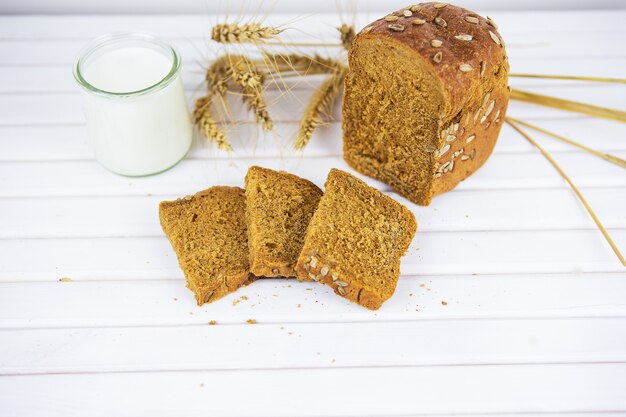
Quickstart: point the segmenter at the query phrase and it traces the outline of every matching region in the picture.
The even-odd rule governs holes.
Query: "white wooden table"
[[[70,66],[79,49],[90,39],[114,29],[144,29],[174,41],[184,57],[183,73],[190,99],[197,98],[209,46],[208,33],[217,16],[0,17],[0,416],[392,416],[494,414],[626,414],[626,274],[575,196],[544,158],[506,125],[492,158],[476,175],[426,208],[407,203],[416,214],[420,229],[402,265],[403,274],[394,297],[374,313],[334,296],[326,287],[289,280],[262,280],[214,304],[197,308],[157,220],[157,203],[217,184],[242,184],[246,167],[255,164],[288,170],[322,184],[330,167],[348,168],[341,158],[341,124],[335,122],[318,132],[302,156],[288,150],[302,104],[281,100],[271,107],[281,138],[258,139],[251,124],[240,124],[232,156],[198,144],[183,163],[159,176],[132,179],[113,175],[96,164],[86,135],[77,87],[73,83]],[[492,13],[507,41],[513,72],[585,74],[624,77],[626,70],[626,12]],[[541,135],[534,134],[578,184],[622,250],[626,251],[626,171]],[[551,129],[593,147],[626,158],[626,125],[512,102],[509,114]],[[626,88],[618,85],[512,79],[512,86],[625,110]],[[321,15],[315,28],[333,28],[337,17]],[[304,85],[294,90],[295,101],[311,93]],[[367,180],[394,196],[385,185]],[[280,23],[294,16],[273,16]]]

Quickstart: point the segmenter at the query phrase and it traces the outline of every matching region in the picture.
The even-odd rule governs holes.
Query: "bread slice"
[[[160,202],[159,215],[162,227],[176,253],[180,265],[187,279],[187,286],[194,294],[198,305],[214,301],[253,281],[255,277],[250,274],[245,215],[245,197],[244,190],[238,187],[216,186],[179,200]]]
[[[393,295],[400,272],[400,258],[406,251],[416,231],[417,225],[413,214],[404,206],[353,176],[337,169],[332,169],[327,178],[324,194],[308,228],[303,249],[298,260],[296,268],[299,280],[315,280],[333,287],[336,293],[372,310],[378,309],[382,303]]]
[[[295,264],[303,245],[306,229],[323,193],[316,185],[309,181],[289,173],[276,171],[256,166],[249,169],[245,179],[246,195],[246,214],[251,271],[254,275],[267,277],[284,276],[295,276]]]
[[[356,36],[349,53],[349,72],[346,78],[343,105],[343,122],[344,158],[351,167],[364,174],[385,182],[398,192],[417,204],[428,205],[434,196],[450,190],[480,168],[492,153],[502,125],[509,100],[508,79],[509,65],[504,43],[493,22],[471,11],[445,3],[420,3],[409,8],[396,11],[371,23]]]

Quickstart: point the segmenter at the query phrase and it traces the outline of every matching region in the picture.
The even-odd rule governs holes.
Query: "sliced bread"
[[[289,173],[254,166],[249,169],[245,179],[246,213],[251,272],[257,276],[273,277],[280,276],[295,276],[295,265],[302,248],[307,227],[322,195],[322,191],[312,182]]]
[[[161,225],[173,248],[187,280],[187,286],[194,294],[198,305],[214,301],[253,281],[255,277],[250,272],[245,215],[245,197],[244,190],[238,187],[216,186],[179,200],[160,202],[159,213]]]
[[[400,258],[406,251],[415,233],[417,225],[413,214],[404,206],[350,174],[333,168],[327,178],[324,194],[308,227],[303,248],[296,265],[297,277],[301,280],[314,280],[330,286],[340,295],[370,309],[378,309],[382,303],[393,295],[400,272]]]

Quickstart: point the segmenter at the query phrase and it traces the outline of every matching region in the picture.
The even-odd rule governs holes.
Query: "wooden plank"
[[[89,141],[85,127],[81,125],[71,126],[41,126],[0,126],[0,160],[6,162],[18,161],[93,160],[93,147]],[[584,118],[566,124],[561,120],[547,120],[536,123],[542,127],[561,134],[587,146],[606,152],[626,151],[626,141],[618,139],[626,136],[626,125],[592,118]],[[238,156],[255,157],[266,157],[288,155],[291,151],[297,123],[281,123],[276,126],[277,138],[264,140],[259,138],[258,128],[253,125],[242,125],[228,133]],[[342,154],[341,125],[338,121],[316,131],[301,156],[306,157],[338,156]],[[504,125],[502,134],[494,151],[495,154],[506,153],[534,152],[533,146],[514,133],[508,125]],[[193,159],[225,159],[233,157],[229,152],[210,152],[206,149],[213,146],[198,140],[187,157]],[[538,133],[532,134],[549,152],[583,152],[576,148]]]
[[[372,323],[337,323],[232,325],[159,327],[13,330],[3,330],[0,342],[0,376],[37,374],[169,371],[184,370],[188,371],[321,368],[334,366],[343,367],[392,367],[415,366],[532,364],[543,363],[591,363],[626,362],[626,318],[612,319],[483,320],[415,321]],[[186,352],[179,357],[172,352]],[[462,344],[463,355],[457,350]]]
[[[595,224],[571,190],[564,189],[548,190],[492,190],[458,191],[444,198],[436,199],[429,207],[421,207],[404,200],[393,192],[390,196],[407,204],[418,220],[420,231],[469,231],[595,229]],[[1,200],[0,205],[3,215],[0,219],[0,239],[143,236],[160,236],[162,232],[156,213],[160,201],[177,199],[179,195],[162,196],[15,198]],[[582,190],[590,204],[595,208],[605,227],[626,229],[626,187],[620,188],[594,188]]]
[[[626,383],[626,364],[557,364],[551,365],[515,365],[491,366],[315,369],[246,371],[172,372],[21,376],[0,378],[0,403],[6,415],[40,415],[68,417],[74,415],[106,416],[113,414],[127,416],[136,415],[165,416],[183,414],[190,417],[220,414],[224,416],[292,416],[296,413],[301,416],[374,416],[440,414],[550,413],[626,411],[626,399],[623,395],[623,387]],[[327,387],[331,391],[318,401],[311,401],[315,387]]]
[[[340,298],[323,286],[313,283],[299,283],[295,280],[273,279],[259,280],[215,303],[198,307],[182,279],[154,281],[96,281],[0,283],[0,303],[3,307],[0,322],[1,329],[122,327],[145,326],[203,326],[213,319],[220,325],[240,325],[252,318],[263,324],[308,323],[368,323],[398,321],[434,321],[482,319],[566,318],[605,317],[626,318],[626,305],[623,301],[626,281],[621,273],[585,274],[494,275],[402,276],[394,295],[379,311],[370,311]]]
[[[0,196],[6,197],[31,196],[56,196],[141,195],[183,195],[193,193],[213,185],[243,185],[243,179],[249,166],[260,165],[268,168],[285,170],[306,178],[322,186],[330,169],[335,168],[352,171],[341,157],[307,158],[237,158],[236,150],[232,159],[186,160],[168,171],[157,176],[134,178],[113,175],[94,161],[16,162],[7,162],[0,164]],[[568,187],[540,153],[495,155],[477,172],[469,179],[458,185],[457,190],[516,189],[531,189]],[[592,156],[579,153],[566,153],[557,156],[558,161],[579,187],[626,187],[626,174],[622,168]],[[389,187],[373,179],[360,176],[366,182],[384,191],[389,191]],[[449,198],[454,192],[439,196],[439,200]],[[219,151],[206,149],[208,156]],[[626,157],[623,152],[615,152],[615,156]]]
[[[402,263],[401,273],[408,275],[486,274],[527,273],[602,272],[623,272],[623,268],[598,231],[592,230],[569,230],[564,231],[430,232],[418,232]],[[155,279],[183,278],[175,257],[165,237],[142,238],[40,239],[18,239],[0,240],[0,281],[56,281],[63,276],[78,280]],[[619,248],[626,248],[626,229],[612,229],[611,233]],[[32,260],[36,253],[36,263]]]

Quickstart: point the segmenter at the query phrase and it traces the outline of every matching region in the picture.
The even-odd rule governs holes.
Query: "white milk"
[[[192,143],[192,127],[182,84],[178,70],[178,57],[173,49],[146,35],[120,34],[106,37],[104,42],[97,43],[79,59],[75,72],[77,80],[83,87],[84,106],[89,134],[94,144],[97,160],[108,169],[122,175],[135,176],[154,174],[170,168],[183,158]]]

